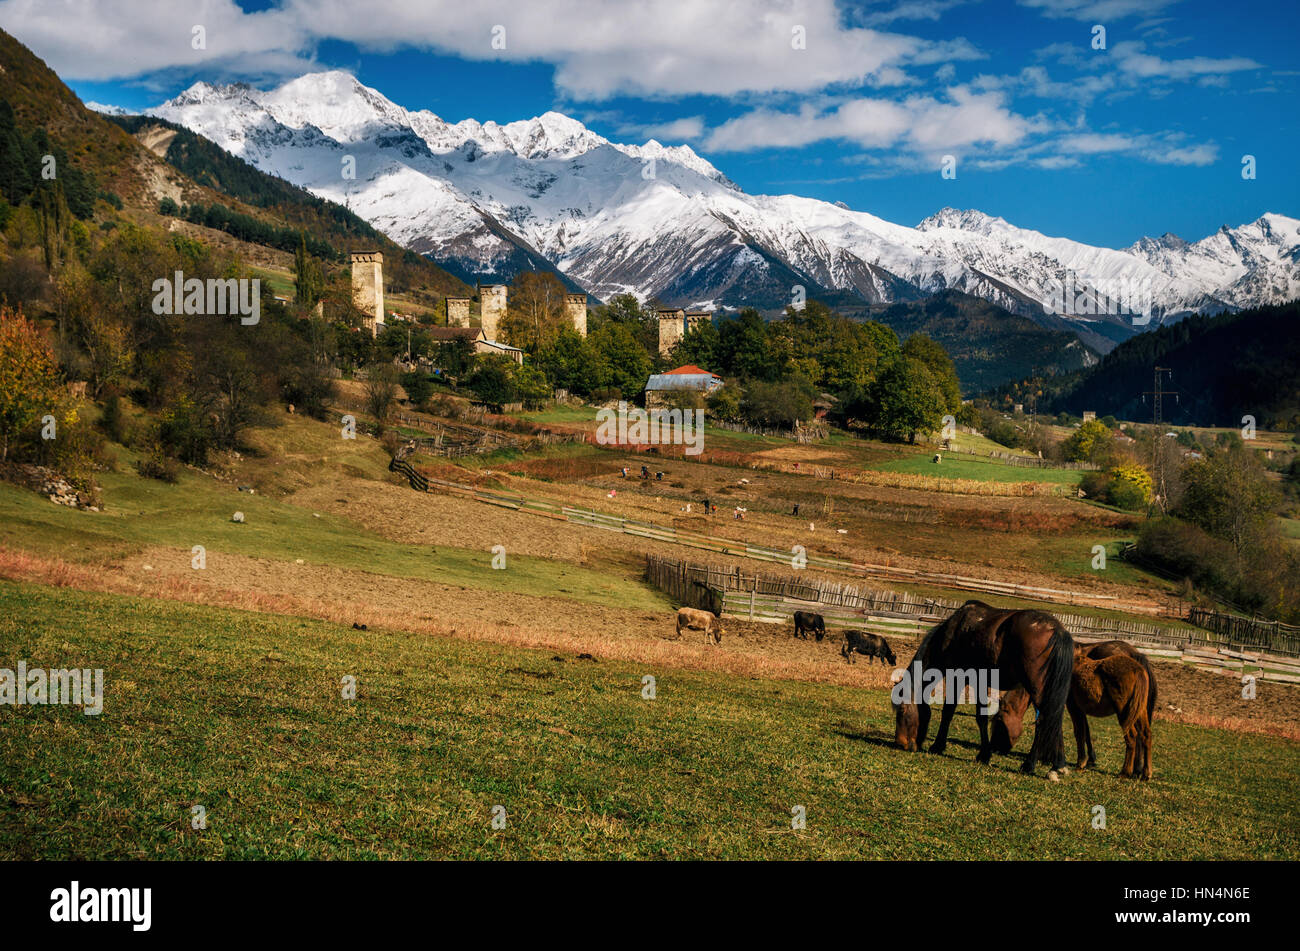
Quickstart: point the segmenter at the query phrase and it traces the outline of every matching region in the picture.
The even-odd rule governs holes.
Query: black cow
[[[819,615],[811,612],[798,611],[794,612],[795,636],[807,639],[808,632],[814,632],[816,641],[820,642],[825,637],[825,628],[823,618]]]
[[[887,663],[891,665],[896,665],[896,657],[886,639],[878,635],[856,630],[846,630],[845,634],[846,642],[841,651],[842,656],[850,663],[854,662],[853,653],[859,653],[871,658],[879,658],[882,664]]]

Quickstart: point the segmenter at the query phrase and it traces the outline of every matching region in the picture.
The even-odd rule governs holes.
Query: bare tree
[[[565,324],[564,299],[567,292],[565,286],[553,272],[526,271],[519,274],[511,287],[507,314],[501,324],[502,334],[507,342],[533,354],[542,346],[554,339]]]
[[[383,433],[397,399],[398,384],[396,368],[389,364],[378,364],[370,367],[365,385],[365,403],[367,410],[377,421],[379,432]]]

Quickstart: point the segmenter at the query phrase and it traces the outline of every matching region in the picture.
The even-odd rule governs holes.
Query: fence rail
[[[1300,656],[1300,628],[1280,623],[1242,617],[1200,608],[1193,608],[1188,616],[1191,622],[1214,636],[1214,642],[1230,646],[1255,648],[1293,656]]]
[[[646,555],[646,579],[679,603],[757,621],[780,621],[790,618],[796,610],[813,610],[833,626],[866,628],[878,633],[919,634],[961,606],[963,601],[891,591],[882,591],[826,579],[796,577],[757,572],[745,573],[737,566],[704,565]],[[1275,665],[1282,673],[1269,679],[1287,680],[1288,676],[1300,674],[1285,658],[1299,655],[1292,644],[1275,641],[1257,643],[1194,627],[1173,627],[1120,618],[1108,618],[1053,611],[1064,626],[1083,640],[1123,639],[1153,651],[1170,651],[1201,663],[1200,656],[1227,655],[1226,665],[1240,667],[1243,658]],[[1259,655],[1267,653],[1281,656],[1270,659]]]
[[[794,557],[791,551],[748,544],[744,541],[653,524],[512,494],[496,493],[457,483],[427,478],[428,487],[420,491],[439,491],[470,497],[482,502],[567,520],[573,523],[730,556],[782,565],[791,565]],[[890,565],[862,563],[806,553],[802,557],[806,567],[845,573],[867,578],[936,586],[1043,602],[1079,604],[1097,607],[1110,607],[1142,613],[1159,613],[1160,608],[1124,602],[1112,595],[1033,586]]]

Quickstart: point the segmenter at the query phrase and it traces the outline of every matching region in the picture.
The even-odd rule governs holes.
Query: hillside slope
[[[170,197],[179,204],[219,205],[236,215],[247,215],[275,228],[303,231],[326,246],[335,262],[345,261],[347,250],[376,247],[385,253],[386,275],[395,286],[431,297],[470,294],[469,287],[426,258],[403,249],[345,208],[251,166],[190,132],[155,119],[137,120],[117,117],[115,122],[89,109],[37,56],[6,32],[0,30],[0,98],[12,108],[18,131],[43,130],[76,170],[88,177],[95,189],[120,199],[124,214],[146,227],[171,228],[172,222],[158,213],[160,200]]]
[[[1178,394],[1163,400],[1163,418],[1171,424],[1240,427],[1244,415],[1254,416],[1258,427],[1292,430],[1300,426],[1300,309],[1300,302],[1215,317],[1196,317],[1128,341],[1103,358],[1098,365],[1062,385],[1053,403],[1054,410],[1078,414],[1087,409],[1125,419],[1150,420],[1152,411],[1151,398],[1142,394],[1153,389],[1153,368],[1158,365],[1173,370],[1162,385]]]
[[[891,327],[904,339],[915,333],[924,333],[942,345],[952,358],[965,394],[976,393],[1035,372],[1067,373],[1097,364],[1098,356],[1073,334],[1064,330],[1051,330],[984,300],[956,291],[947,291],[921,301],[895,304],[873,312],[873,318]]]

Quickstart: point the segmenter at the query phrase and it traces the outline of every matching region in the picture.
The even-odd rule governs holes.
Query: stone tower
[[[572,324],[573,329],[583,337],[587,337],[587,296],[583,294],[566,294],[564,299],[566,316]]]
[[[353,301],[356,307],[366,315],[365,327],[375,336],[378,332],[378,325],[384,323],[383,278],[382,268],[383,258],[382,253],[375,251],[353,251],[351,255],[351,280]]]
[[[470,327],[470,298],[454,298],[448,297],[446,301],[447,315],[447,327]]]
[[[667,356],[671,350],[682,338],[685,332],[685,312],[681,309],[665,309],[657,311],[658,325],[659,355]]]
[[[505,316],[507,305],[508,287],[503,284],[488,285],[478,284],[480,300],[481,325],[484,336],[489,340],[496,340],[501,319]]]

